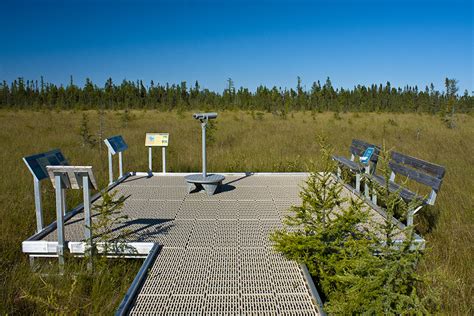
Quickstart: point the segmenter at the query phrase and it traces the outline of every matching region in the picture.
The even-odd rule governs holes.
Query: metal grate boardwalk
[[[165,216],[169,221],[151,228],[142,236],[142,240],[152,240],[163,245],[163,248],[152,266],[131,310],[131,315],[158,314],[205,314],[214,315],[273,314],[318,315],[299,265],[285,259],[280,255],[273,252],[268,236],[271,231],[281,226],[281,221],[289,205],[298,203],[298,183],[304,180],[305,176],[281,176],[277,177],[254,176],[250,177],[227,177],[222,192],[210,197],[203,192],[186,194],[183,179],[173,178],[132,179],[119,187],[122,193],[131,194],[143,183],[152,182],[159,184],[168,197],[179,198],[179,208],[174,202],[168,209],[166,201],[162,204]],[[145,202],[141,200],[134,200],[138,204]]]
[[[141,255],[147,255],[153,243],[162,245],[162,249],[151,266],[144,282],[134,300],[130,312],[134,315],[204,314],[215,315],[231,314],[236,315],[256,314],[317,315],[317,308],[311,290],[311,280],[309,284],[302,269],[297,263],[287,260],[273,251],[269,235],[274,230],[282,227],[282,221],[291,205],[299,204],[300,186],[306,178],[306,174],[281,174],[227,175],[220,192],[209,197],[204,191],[188,194],[183,174],[170,174],[151,177],[143,176],[132,176],[119,183],[113,190],[126,197],[123,214],[128,216],[127,221],[113,228],[114,233],[127,231],[126,242],[143,245]],[[56,229],[50,229],[26,242],[31,249],[30,255],[55,256]],[[82,212],[78,212],[65,223],[66,241],[84,244],[84,221]],[[373,221],[382,221],[384,216],[379,208],[366,201],[365,207],[370,210]],[[345,185],[342,192],[346,197],[357,198],[356,194]],[[402,234],[397,238],[404,239]]]

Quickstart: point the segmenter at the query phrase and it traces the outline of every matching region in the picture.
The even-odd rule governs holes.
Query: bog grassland
[[[474,258],[474,117],[467,115],[456,116],[456,128],[449,129],[439,117],[425,114],[345,113],[341,114],[300,112],[290,113],[284,118],[267,113],[220,112],[208,152],[208,170],[224,172],[259,171],[306,171],[309,162],[320,157],[316,136],[325,135],[338,154],[346,155],[352,138],[358,138],[387,147],[446,167],[446,175],[435,206],[424,209],[416,219],[417,228],[427,241],[426,255],[418,268],[430,279],[430,291],[436,292],[440,298],[442,314],[473,314],[474,278],[472,264]],[[21,253],[21,242],[34,233],[35,225],[32,178],[21,157],[59,147],[72,165],[92,165],[101,188],[107,184],[107,163],[106,148],[94,143],[100,129],[106,137],[118,134],[123,135],[130,148],[124,155],[125,171],[146,171],[148,164],[144,138],[146,132],[170,132],[170,144],[167,159],[169,171],[183,172],[200,170],[200,127],[188,112],[133,111],[128,113],[109,111],[103,115],[101,128],[98,111],[87,111],[87,133],[90,137],[84,146],[81,131],[84,112],[60,111],[37,112],[0,110],[0,159],[2,172],[0,186],[0,314],[83,311],[81,312],[111,313],[124,295],[140,264],[127,262],[110,263],[97,270],[94,276],[72,272],[61,278],[36,274],[30,271],[27,257]],[[43,191],[46,224],[53,220],[54,210],[53,188],[46,182]],[[68,206],[76,205],[80,199],[79,193],[68,195]],[[161,161],[157,150],[155,162]]]

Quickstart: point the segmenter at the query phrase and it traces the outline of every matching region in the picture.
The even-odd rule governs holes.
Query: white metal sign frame
[[[114,182],[113,177],[113,156],[118,152],[119,160],[119,178],[123,178],[123,161],[122,152],[129,148],[121,135],[115,135],[117,136],[110,137],[104,140],[104,142],[108,149],[109,176],[109,184],[112,184]]]
[[[152,148],[155,147],[161,147],[162,149],[162,173],[165,174],[166,172],[166,148],[169,144],[169,133],[146,133],[145,144],[148,148],[149,168],[149,173],[151,174],[153,173],[152,160]],[[158,142],[153,138],[157,137],[160,138]]]
[[[62,153],[59,149],[55,149],[50,151],[42,153],[29,156],[23,157],[23,160],[33,176],[34,188],[35,205],[36,221],[36,232],[40,232],[44,228],[43,217],[41,191],[41,181],[48,178],[48,175],[46,167],[48,165],[68,165],[68,162]],[[66,205],[64,201],[64,209],[66,209]]]
[[[92,171],[92,166],[46,166],[48,174],[56,191],[56,195],[57,239],[58,237],[57,250],[58,258],[60,266],[64,265],[64,249],[66,245],[64,229],[64,219],[65,211],[64,207],[65,195],[65,189],[83,189],[84,226],[85,228],[84,233],[86,242],[89,241],[92,243],[91,219],[91,207],[90,188],[99,189]]]

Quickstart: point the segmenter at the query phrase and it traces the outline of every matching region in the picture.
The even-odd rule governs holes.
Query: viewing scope
[[[217,113],[213,112],[211,113],[197,113],[193,114],[193,118],[195,119],[202,120],[208,120],[217,118]]]

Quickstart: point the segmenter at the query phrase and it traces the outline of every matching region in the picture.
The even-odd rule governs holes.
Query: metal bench
[[[371,170],[375,170],[380,150],[381,149],[377,146],[358,139],[353,139],[350,147],[351,159],[341,156],[333,156],[332,158],[338,163],[338,167],[337,176],[341,179],[341,167],[347,168],[356,175],[356,179],[355,188],[357,192],[360,192],[360,185],[362,172],[363,173],[371,174]],[[371,147],[374,148],[374,151],[367,163],[362,163],[360,160],[366,150]],[[369,191],[367,183],[365,189],[365,193],[368,198],[369,196]]]
[[[389,167],[391,171],[388,187],[389,191],[398,193],[402,199],[408,202],[416,200],[420,205],[412,210],[409,209],[407,216],[407,225],[413,225],[413,216],[425,205],[434,205],[440,187],[445,173],[445,168],[441,166],[416,158],[396,152],[391,152],[391,159],[389,162]],[[396,175],[400,175],[416,182],[430,187],[431,191],[428,197],[422,196],[395,182]],[[384,175],[373,174],[368,177],[378,185],[383,186],[387,185]],[[373,203],[377,204],[377,196],[373,192],[372,199]]]

